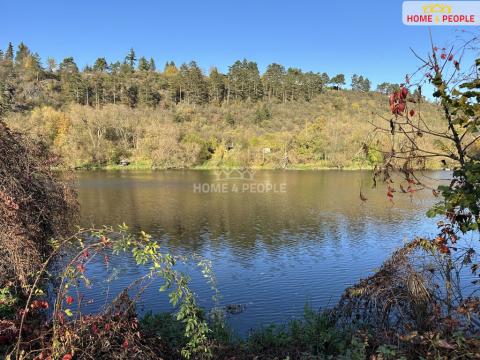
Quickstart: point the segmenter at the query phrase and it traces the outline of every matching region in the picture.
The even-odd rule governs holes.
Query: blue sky
[[[9,40],[16,46],[22,40],[44,60],[49,56],[59,60],[72,55],[79,65],[92,64],[97,57],[104,56],[109,62],[123,59],[129,48],[133,46],[138,56],[154,57],[158,67],[162,68],[166,60],[174,60],[177,64],[195,59],[205,71],[215,64],[224,72],[235,60],[246,58],[257,62],[262,71],[271,62],[329,74],[346,73],[348,80],[353,73],[365,75],[375,84],[383,81],[402,82],[405,73],[413,71],[419,63],[409,51],[410,46],[420,53],[428,52],[428,27],[405,27],[401,21],[402,1],[392,0],[385,1],[305,0],[288,1],[256,0],[231,1],[208,0],[160,1],[148,0],[126,1],[56,0],[38,1],[1,1],[0,47],[5,48]],[[436,43],[442,46],[455,37],[455,27],[434,27],[432,31]]]

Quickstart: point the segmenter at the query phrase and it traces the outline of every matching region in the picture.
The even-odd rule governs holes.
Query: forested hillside
[[[256,63],[248,60],[236,61],[224,75],[213,67],[207,76],[194,61],[177,67],[173,62],[167,62],[161,71],[157,69],[154,59],[138,58],[132,48],[124,59],[110,64],[101,56],[92,65],[80,70],[71,56],[58,63],[49,57],[43,65],[39,56],[22,43],[15,49],[10,43],[5,51],[0,52],[0,111],[11,127],[42,139],[53,150],[65,158],[67,165],[74,167],[116,166],[122,160],[128,160],[131,167],[177,168],[194,167],[250,166],[275,168],[368,167],[380,160],[381,153],[363,153],[362,147],[379,115],[389,116],[387,95],[399,86],[389,83],[379,84],[376,91],[371,91],[371,83],[365,76],[353,75],[347,91],[345,75],[338,74],[331,77],[325,73],[304,72],[298,69],[271,63],[261,75]],[[434,125],[437,111],[433,104],[424,101],[424,119]]]

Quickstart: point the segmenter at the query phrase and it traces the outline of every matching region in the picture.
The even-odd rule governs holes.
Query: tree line
[[[24,43],[20,43],[16,51],[10,42],[5,51],[0,50],[0,112],[28,110],[40,105],[59,107],[70,102],[97,107],[107,104],[123,104],[133,108],[139,106],[155,107],[163,102],[197,104],[242,101],[274,100],[280,102],[303,100],[308,101],[322,92],[326,88],[340,89],[346,85],[345,74],[338,74],[331,77],[326,73],[305,72],[298,68],[286,68],[281,64],[271,63],[262,75],[259,70],[257,63],[245,59],[237,61],[228,68],[228,72],[224,75],[214,66],[206,76],[195,61],[178,66],[172,61],[166,62],[163,71],[159,71],[153,58],[139,57],[132,48],[123,60],[110,63],[103,57],[98,58],[92,66],[88,65],[80,70],[73,57],[67,57],[59,63],[53,58],[47,58],[43,65],[39,55],[31,51]],[[360,75],[353,75],[351,83],[352,90],[366,92],[371,90],[371,81]],[[382,92],[395,88],[395,84],[384,83],[376,90]]]

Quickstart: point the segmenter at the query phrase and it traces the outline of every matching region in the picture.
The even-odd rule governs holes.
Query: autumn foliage
[[[393,115],[403,115],[406,105],[408,90],[407,88],[402,86],[399,90],[390,95],[389,99],[390,109]]]

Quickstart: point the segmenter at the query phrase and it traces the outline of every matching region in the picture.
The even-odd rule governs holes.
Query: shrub
[[[39,269],[43,261],[49,254],[51,249],[48,241],[53,237],[65,235],[71,230],[72,223],[77,211],[77,204],[74,190],[66,182],[58,180],[58,174],[51,170],[52,166],[59,165],[59,158],[54,155],[41,143],[32,142],[13,132],[0,120],[0,248],[1,260],[0,283],[9,280],[17,281],[25,288],[29,285],[29,280]]]
[[[301,358],[299,354],[305,354],[309,359],[313,356],[321,356],[321,358],[326,358],[335,356],[339,358],[345,357],[351,359],[366,359],[367,340],[362,340],[352,332],[350,330],[337,328],[335,314],[330,311],[314,311],[307,305],[302,319],[294,320],[285,325],[272,325],[266,328],[254,332],[249,336],[247,345],[249,350],[252,354],[260,354],[264,355],[268,354],[269,358],[284,358],[289,357],[295,359]]]
[[[272,115],[269,108],[268,108],[267,104],[264,103],[258,107],[257,108],[255,112],[255,116],[254,120],[256,124],[259,124],[263,122],[264,121],[269,120],[272,116]]]

